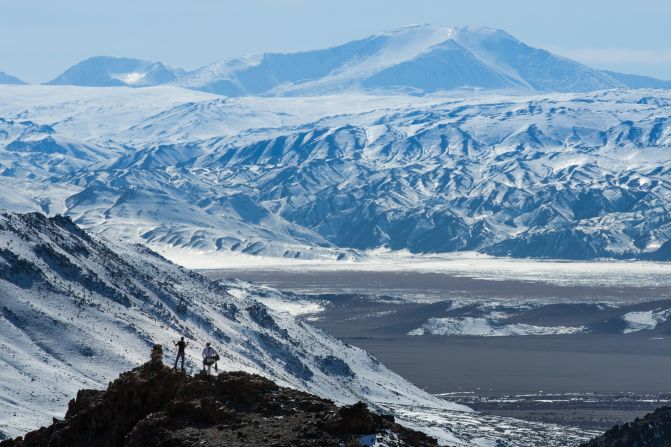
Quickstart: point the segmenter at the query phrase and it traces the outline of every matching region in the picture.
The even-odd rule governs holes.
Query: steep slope
[[[295,95],[318,94],[351,90],[404,90],[424,92],[465,88],[492,89],[507,89],[564,92],[581,92],[607,89],[627,85],[614,77],[578,63],[526,45],[503,31],[484,27],[442,27],[426,25],[415,25],[394,30],[328,49],[286,54],[269,53],[218,62],[189,73],[176,81],[177,85],[230,96],[259,95]]]
[[[175,80],[182,74],[182,70],[169,68],[159,62],[150,62],[137,59],[101,56],[86,59],[74,65],[57,77],[46,84],[53,85],[73,85],[93,87],[127,86],[132,87],[143,87],[164,84]]]
[[[18,78],[15,77],[4,72],[0,71],[0,84],[8,84],[21,85],[26,84],[26,83]]]
[[[561,92],[581,92],[601,90],[622,86],[619,83],[593,69],[572,60],[554,55],[548,51],[531,47],[513,37],[504,31],[483,27],[476,27],[466,26],[455,29],[454,39],[499,72],[508,76],[519,83],[538,91]]]
[[[394,403],[403,387],[409,387],[411,398],[438,402],[385,369],[365,352],[345,346],[321,333],[284,315],[277,315],[253,299],[251,291],[216,283],[179,268],[141,247],[116,247],[88,235],[66,218],[57,217],[50,219],[38,214],[17,215],[4,213],[0,219],[0,237],[2,241],[0,283],[2,302],[4,369],[12,372],[0,387],[3,396],[19,394],[22,399],[2,402],[10,407],[0,413],[9,417],[1,424],[25,423],[29,414],[48,414],[63,393],[81,385],[101,383],[111,372],[137,363],[148,343],[160,342],[167,346],[179,334],[185,335],[193,345],[210,340],[225,354],[224,365],[268,375],[282,383],[310,389],[340,401],[349,401],[362,392]],[[41,377],[68,378],[45,384]],[[51,403],[40,409],[43,402]]]
[[[376,441],[376,445],[390,443],[399,447],[409,446],[420,447],[438,446],[435,440],[421,433],[405,429],[394,422],[392,417],[382,417],[370,412],[363,403],[339,408],[330,401],[288,388],[282,388],[266,378],[241,372],[224,373],[215,377],[202,373],[192,377],[164,366],[161,361],[162,349],[158,344],[152,351],[152,359],[147,363],[123,374],[108,386],[107,391],[81,390],[77,393],[77,399],[70,402],[68,411],[62,421],[56,420],[51,426],[26,434],[24,439],[19,438],[1,443],[0,447],[10,447],[141,446],[145,447],[170,445],[191,446],[275,446],[280,445],[303,446],[340,446],[347,443]]]

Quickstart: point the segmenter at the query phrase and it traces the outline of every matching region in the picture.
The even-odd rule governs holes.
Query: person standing
[[[218,372],[217,361],[220,359],[215,349],[211,347],[210,342],[207,342],[205,347],[202,352],[203,362],[203,369],[207,368],[208,375],[210,374],[212,365],[214,364],[215,372]]]
[[[173,369],[177,369],[177,365],[179,361],[181,357],[181,370],[184,371],[185,351],[186,347],[188,346],[188,342],[184,342],[184,337],[181,337],[180,341],[176,342],[173,341],[173,343],[178,349],[178,350]]]

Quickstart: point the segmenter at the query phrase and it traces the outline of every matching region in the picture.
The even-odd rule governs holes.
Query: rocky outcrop
[[[382,438],[390,446],[436,446],[436,441],[422,433],[409,430],[395,423],[393,417],[374,414],[362,403],[339,408],[332,402],[304,392],[278,386],[273,382],[260,376],[241,372],[229,372],[214,376],[202,373],[192,377],[163,365],[161,346],[155,346],[149,362],[129,372],[124,373],[105,390],[81,390],[70,404],[63,420],[54,420],[52,425],[29,433],[22,438],[0,442],[0,447],[141,447],[162,446],[169,447],[208,446],[362,446],[362,439]]]
[[[587,443],[581,445],[581,447],[664,447],[671,446],[671,407],[662,407],[647,415],[642,418],[638,418],[632,422],[615,426],[602,435]]]

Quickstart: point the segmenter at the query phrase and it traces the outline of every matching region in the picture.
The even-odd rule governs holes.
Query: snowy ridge
[[[428,97],[349,95],[306,98],[227,98],[170,87],[140,89],[17,86],[0,88],[0,190],[17,192],[1,196],[0,204],[8,209],[67,214],[87,229],[127,240],[149,242],[156,248],[230,252],[293,258],[356,261],[366,256],[361,251],[381,248],[415,253],[473,251],[499,256],[581,259],[609,258],[671,260],[671,226],[667,211],[670,199],[671,94],[657,90],[621,90],[595,93],[524,96]]]
[[[422,92],[468,88],[538,91],[590,91],[627,86],[626,81],[542,50],[530,47],[501,30],[478,26],[446,27],[427,25],[413,25],[385,32],[328,49],[286,54],[265,54],[217,62],[189,73],[176,81],[175,85],[231,96],[260,95],[306,95],[358,90],[406,90]]]
[[[558,427],[500,418],[482,418],[468,409],[427,394],[387,369],[363,350],[347,345],[296,319],[285,309],[292,299],[273,290],[236,282],[212,282],[195,273],[182,269],[141,246],[114,245],[98,237],[90,236],[64,217],[46,218],[38,213],[22,215],[3,213],[0,218],[0,363],[4,372],[0,390],[0,431],[13,435],[32,429],[65,411],[67,402],[79,388],[100,388],[119,373],[144,361],[151,346],[158,342],[167,347],[181,334],[188,340],[187,363],[190,369],[199,368],[198,355],[204,341],[211,341],[222,357],[220,366],[227,370],[240,370],[259,373],[277,382],[346,403],[363,399],[379,410],[396,413],[404,423],[428,431],[450,445],[488,445],[501,436],[508,440],[525,441],[531,433],[544,435],[558,446],[565,436]],[[569,430],[573,439],[585,439],[585,434]],[[429,423],[432,418],[441,418],[441,423]],[[497,435],[497,426],[506,427]]]

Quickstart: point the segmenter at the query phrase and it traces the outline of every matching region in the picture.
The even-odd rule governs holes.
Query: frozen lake
[[[598,302],[629,303],[671,298],[671,264],[585,263],[573,263],[513,261],[511,267],[499,260],[495,262],[477,263],[444,263],[431,270],[431,264],[410,263],[397,270],[392,269],[393,265],[345,264],[331,270],[328,265],[316,264],[304,265],[288,264],[278,267],[270,265],[259,267],[240,265],[223,269],[200,270],[211,278],[237,278],[266,285],[278,289],[310,294],[348,294],[387,295],[412,301],[432,302],[455,298],[470,299],[497,299],[513,301],[566,302]]]

